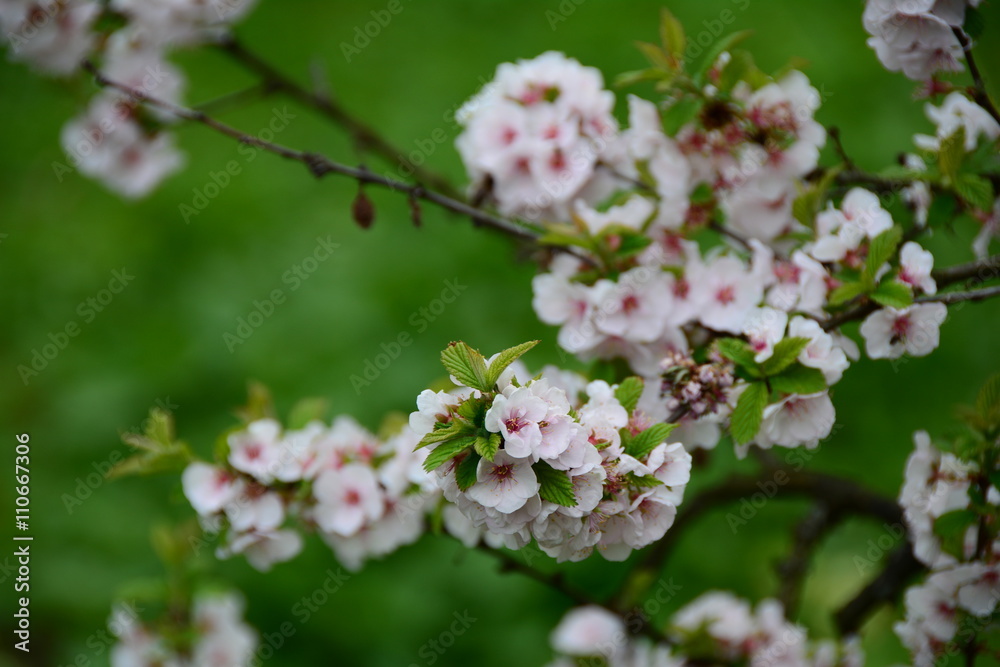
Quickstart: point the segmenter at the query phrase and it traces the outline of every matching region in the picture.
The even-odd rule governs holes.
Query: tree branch
[[[115,89],[127,95],[132,99],[164,110],[181,119],[201,124],[245,144],[252,145],[279,156],[305,165],[314,176],[319,178],[331,173],[346,176],[364,184],[371,184],[408,195],[412,199],[423,200],[472,219],[474,223],[502,232],[507,235],[524,241],[537,242],[540,234],[535,230],[492,215],[463,202],[418,185],[403,182],[376,174],[362,167],[353,167],[335,162],[320,154],[304,152],[248,135],[202,112],[161,100],[145,93],[107,78],[89,61],[84,63],[83,68],[93,74],[98,85]],[[592,266],[594,260],[571,249],[554,246],[555,250],[571,254]]]
[[[873,610],[883,603],[894,601],[911,579],[924,570],[925,566],[912,555],[912,543],[908,542],[891,553],[882,572],[850,601],[835,613],[835,620],[839,633],[843,636],[856,633]]]
[[[260,77],[267,90],[281,92],[307,106],[315,109],[348,132],[359,150],[372,152],[379,155],[392,164],[404,158],[405,152],[388,142],[375,130],[351,114],[330,96],[310,91],[292,80],[267,62],[248,49],[232,35],[226,35],[218,43],[219,48],[242,66]],[[416,181],[455,200],[464,199],[463,195],[444,176],[406,161],[407,166],[412,169]]]
[[[953,292],[928,296],[922,296],[915,299],[915,303],[925,303],[936,302],[948,305],[966,301],[980,301],[1000,295],[1000,284],[986,288],[959,292]]]
[[[963,50],[974,84],[972,95],[977,104],[983,108],[1000,124],[1000,112],[993,103],[987,92],[985,83],[972,52],[972,42],[961,26],[952,26],[952,30]]]
[[[793,549],[789,557],[777,567],[780,580],[778,598],[784,606],[786,617],[791,618],[794,614],[800,599],[802,585],[808,572],[812,554],[825,535],[837,525],[842,518],[841,512],[833,508],[820,500],[795,528]]]
[[[973,279],[978,283],[1000,278],[1000,255],[995,255],[984,259],[933,271],[932,275],[939,288],[958,282]]]

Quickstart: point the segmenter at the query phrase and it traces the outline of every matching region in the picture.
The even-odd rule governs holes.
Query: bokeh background
[[[553,330],[538,323],[530,307],[531,264],[521,261],[510,241],[426,206],[422,230],[412,227],[404,198],[370,189],[378,214],[373,228],[361,231],[349,217],[356,184],[332,177],[317,182],[300,166],[261,153],[249,161],[233,142],[195,125],[178,130],[189,165],[142,202],[124,202],[74,172],[57,179],[51,163],[64,160],[57,140],[61,126],[82,107],[93,86],[85,78],[64,83],[37,77],[20,64],[0,61],[0,333],[0,422],[11,467],[15,433],[28,431],[32,439],[32,654],[25,659],[4,639],[0,664],[107,664],[107,652],[93,648],[116,595],[133,580],[163,576],[149,540],[152,525],[191,518],[175,477],[134,478],[88,486],[87,476],[109,459],[127,453],[119,432],[136,429],[155,404],[173,409],[181,435],[205,457],[253,378],[270,385],[283,411],[303,396],[321,396],[374,429],[388,411],[409,411],[418,392],[441,374],[438,352],[450,340],[463,339],[489,352],[535,337],[544,340],[528,363],[560,362]],[[660,1],[552,0],[403,1],[404,10],[348,63],[341,48],[385,1],[265,0],[236,31],[247,44],[303,82],[319,62],[339,100],[408,152],[424,145],[428,163],[461,184],[464,174],[451,142],[457,131],[449,113],[491,76],[498,63],[557,48],[612,75],[643,65],[633,40],[655,40]],[[550,657],[547,636],[570,602],[520,575],[500,573],[489,556],[467,552],[448,538],[428,536],[352,577],[305,625],[291,615],[293,604],[319,586],[335,562],[327,547],[312,539],[302,556],[264,576],[239,559],[218,564],[217,573],[246,591],[249,621],[265,633],[292,619],[297,631],[269,662],[282,665],[317,664],[403,666],[432,664],[424,646],[449,628],[453,613],[466,611],[478,620],[436,664],[497,666],[541,664]],[[877,169],[911,146],[911,134],[931,130],[909,80],[884,71],[865,44],[860,2],[773,0],[676,0],[668,5],[694,34],[711,29],[724,9],[736,16],[726,30],[754,29],[746,44],[766,72],[799,55],[826,98],[818,118],[841,126],[846,147],[860,165]],[[890,495],[897,494],[913,430],[947,431],[956,402],[971,401],[980,382],[997,369],[1000,302],[961,308],[943,327],[941,348],[931,357],[897,364],[860,362],[835,389],[839,426],[808,465],[853,476]],[[726,507],[704,518],[687,534],[663,575],[682,586],[661,617],[709,588],[727,588],[757,600],[776,592],[775,563],[788,552],[790,526],[808,507],[802,502],[773,501],[735,536],[725,520]],[[876,570],[860,573],[853,559],[887,531],[859,520],[847,523],[822,544],[798,619],[822,637],[833,631],[826,611],[849,598]],[[360,158],[343,132],[307,110],[276,96],[222,117],[251,134],[266,126],[276,106],[296,115],[276,140],[356,163]],[[188,102],[200,102],[252,83],[251,77],[219,53],[203,50],[174,56],[191,77]],[[629,566],[595,560],[561,567],[571,581],[599,596],[614,590]],[[222,339],[274,288],[284,288],[289,299],[233,353]],[[81,333],[26,387],[16,370],[70,321],[81,323]],[[890,630],[893,615],[886,610],[871,621],[866,645],[876,666],[906,659]],[[402,331],[415,340],[370,386],[357,391],[350,378]],[[988,26],[978,58],[989,81],[1000,82],[1000,5],[984,2]],[[243,171],[187,224],[179,211],[232,159]],[[281,277],[329,235],[341,248],[292,292]],[[972,228],[961,225],[928,241],[941,265],[968,260]],[[88,323],[77,309],[123,268],[135,279]],[[468,288],[419,334],[409,317],[437,298],[449,279]],[[740,466],[725,447],[693,488]],[[2,571],[5,627],[12,580]],[[391,173],[399,166],[364,157],[370,168]],[[3,483],[2,508],[13,508],[10,483]],[[425,148],[439,130],[448,141]]]

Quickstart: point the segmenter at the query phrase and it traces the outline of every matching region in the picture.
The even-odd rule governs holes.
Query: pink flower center
[[[354,489],[349,489],[344,496],[344,500],[347,505],[355,506],[359,504],[361,500],[360,494]]]
[[[638,309],[640,304],[638,299],[633,295],[629,295],[622,300],[622,309],[626,314],[630,314]]]
[[[248,459],[252,461],[256,460],[260,458],[262,454],[262,447],[258,444],[250,444],[245,449],[245,454]]]
[[[735,288],[731,285],[727,285],[727,286],[720,288],[716,293],[715,297],[718,302],[723,305],[727,305],[735,301]]]
[[[904,339],[906,337],[911,325],[911,321],[908,315],[902,315],[894,320],[891,330],[894,339]]]
[[[515,434],[528,425],[528,422],[519,415],[513,415],[503,422],[509,434]]]

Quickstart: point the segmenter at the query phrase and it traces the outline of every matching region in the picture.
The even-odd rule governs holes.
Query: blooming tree
[[[55,77],[88,71],[98,86],[86,110],[66,124],[60,139],[77,168],[123,197],[142,197],[184,164],[170,128],[184,120],[301,164],[316,176],[338,175],[405,194],[419,223],[422,202],[443,207],[544,250],[532,286],[532,304],[563,350],[592,365],[589,375],[552,366],[530,369],[532,341],[488,355],[458,340],[440,354],[449,382],[418,393],[409,418],[374,434],[346,414],[327,422],[317,401],[305,400],[280,420],[265,389],[254,386],[240,423],[219,438],[211,460],[200,460],[175,434],[171,416],[155,410],[145,434],[128,438],[138,452],[113,474],[176,471],[200,526],[159,541],[175,568],[210,535],[219,537],[218,558],[243,557],[260,572],[298,556],[307,534],[316,533],[351,571],[437,530],[528,575],[546,578],[510,554],[533,543],[558,563],[597,557],[620,562],[642,549],[618,596],[603,601],[550,578],[575,604],[551,634],[556,665],[861,665],[860,627],[882,602],[901,601],[896,632],[918,666],[950,657],[997,659],[1000,588],[1000,375],[983,387],[975,407],[964,410],[961,435],[936,440],[918,431],[897,504],[847,479],[780,464],[767,449],[811,450],[830,434],[838,417],[831,390],[855,362],[932,354],[954,305],[1000,295],[1000,255],[989,254],[1000,228],[1000,118],[973,57],[982,26],[976,0],[868,0],[861,21],[883,66],[920,83],[929,124],[898,163],[875,173],[859,169],[814,115],[824,100],[804,73],[791,68],[767,75],[740,46],[741,32],[719,40],[698,59],[686,58],[686,32],[667,10],[661,15],[659,43],[639,44],[649,66],[619,76],[618,87],[651,82],[655,96],[617,99],[600,72],[557,52],[499,66],[494,78],[456,112],[462,131],[455,144],[470,177],[466,196],[435,174],[420,168],[405,182],[246,134],[183,102],[184,74],[165,59],[174,48],[219,47],[274,89],[315,107],[386,155],[396,150],[324,95],[299,87],[234,38],[230,25],[251,9],[249,0],[52,0],[2,0],[0,18],[14,58]],[[840,639],[816,641],[789,618],[806,566],[793,567],[778,597],[752,603],[725,591],[707,591],[660,626],[630,611],[673,548],[676,534],[709,506],[747,494],[755,480],[739,477],[685,500],[686,485],[707,467],[705,451],[728,446],[786,480],[782,492],[819,500],[830,511],[906,523],[909,541],[877,578],[834,616]],[[196,578],[179,577],[162,619],[137,619],[119,606],[112,617],[115,665],[251,665],[256,645],[237,594],[200,586]],[[920,241],[961,214],[981,225],[967,263],[939,268]],[[374,206],[362,191],[351,210],[359,225],[371,224]],[[823,512],[799,531],[808,537],[831,521]],[[838,162],[820,164],[820,149],[831,140]],[[613,114],[619,102],[628,109],[624,128]],[[860,321],[859,340],[840,329]]]

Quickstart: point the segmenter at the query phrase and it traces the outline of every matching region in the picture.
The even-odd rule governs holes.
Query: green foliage
[[[460,461],[455,470],[455,476],[456,482],[460,490],[464,492],[474,484],[477,480],[477,473],[479,461],[483,458],[475,451],[471,451]]]
[[[487,381],[487,368],[483,355],[463,342],[459,341],[450,343],[441,354],[441,360],[446,370],[460,382],[469,387],[483,391],[491,391],[491,386]]]
[[[623,428],[623,441],[626,453],[638,459],[643,459],[654,449],[665,441],[670,434],[677,426],[678,424],[656,423],[634,436],[627,439],[627,443],[624,436],[628,433]]]
[[[941,542],[942,550],[960,559],[964,558],[964,551],[965,537],[969,528],[978,522],[979,516],[976,512],[970,509],[960,509],[943,514],[934,521],[933,532]]]
[[[567,473],[553,468],[542,460],[532,466],[540,486],[539,494],[542,499],[566,507],[573,507],[578,504],[573,493],[573,484]]]
[[[810,394],[820,392],[827,388],[825,377],[820,370],[797,363],[790,366],[781,373],[768,379],[772,389],[785,394]]]
[[[122,435],[122,441],[139,451],[115,465],[107,472],[107,477],[111,479],[134,475],[145,475],[180,472],[194,459],[186,443],[175,440],[175,434],[173,420],[170,414],[159,408],[153,408],[145,424],[144,433],[127,433]]]
[[[494,388],[501,375],[511,364],[528,351],[535,347],[540,341],[534,340],[501,351],[490,364],[486,376],[486,385],[490,391]]]
[[[444,441],[437,445],[428,455],[423,465],[424,469],[428,472],[432,472],[442,465],[456,456],[472,448],[476,440],[476,436],[468,435],[463,435]]]
[[[903,308],[913,304],[913,295],[910,287],[897,281],[883,281],[871,293],[871,298],[880,305],[895,308]]]
[[[615,397],[630,414],[633,412],[644,390],[644,380],[636,376],[630,376],[621,382],[615,391]]]
[[[738,444],[743,444],[752,440],[759,430],[763,417],[764,410],[768,403],[768,390],[763,382],[752,382],[743,392],[738,399],[736,407],[733,411],[730,423],[730,431],[733,438]]]
[[[810,339],[802,337],[789,337],[781,340],[775,345],[771,356],[760,365],[760,369],[762,373],[768,376],[779,374],[791,365],[797,358],[809,343]]]

